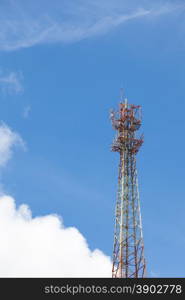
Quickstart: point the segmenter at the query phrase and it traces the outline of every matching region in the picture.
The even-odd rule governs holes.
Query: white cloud
[[[22,77],[21,73],[15,72],[11,72],[7,74],[5,74],[1,72],[0,75],[0,85],[1,89],[4,94],[18,94],[22,92],[23,92],[23,87],[21,82],[22,78]]]
[[[0,277],[111,277],[111,259],[98,249],[91,251],[83,235],[74,227],[65,228],[60,217],[53,215],[49,215],[33,218],[30,210],[28,206],[24,204],[16,208],[14,199],[1,191],[0,196],[0,267]],[[24,146],[24,143],[20,135],[14,132],[6,124],[0,124],[0,167],[4,167],[12,155],[12,150],[15,145],[19,144]]]
[[[24,148],[24,143],[22,139],[19,134],[11,130],[6,124],[2,123],[0,125],[0,167],[1,167],[5,166],[11,157],[12,155],[12,150],[14,146],[19,145],[23,146]]]
[[[82,234],[76,228],[72,227],[65,228],[60,218],[54,215],[49,215],[40,217],[32,218],[30,209],[25,204],[16,209],[14,199],[9,196],[2,196],[0,199],[0,241],[1,245],[0,250],[0,277],[111,277],[111,261],[109,257],[97,249],[93,251],[90,250],[86,241]]]
[[[41,1],[38,8],[36,1],[30,1],[29,6],[22,1],[7,1],[7,5],[2,7],[0,14],[0,50],[4,50],[9,51],[41,44],[61,42],[64,43],[74,42],[97,35],[107,33],[108,31],[129,21],[147,17],[154,17],[172,12],[176,10],[182,10],[185,6],[184,4],[178,5],[167,0],[151,2],[145,1],[126,1],[114,0],[98,1],[78,0],[74,2],[56,0],[54,5],[49,1]]]

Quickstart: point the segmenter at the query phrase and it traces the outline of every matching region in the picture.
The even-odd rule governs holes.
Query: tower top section
[[[110,116],[112,123],[113,128],[117,131],[117,136],[113,143],[112,150],[120,152],[125,149],[129,149],[127,146],[128,142],[130,146],[130,151],[133,153],[137,153],[139,149],[143,142],[143,135],[142,137],[138,139],[135,137],[136,133],[136,131],[140,128],[142,119],[141,107],[142,106],[138,105],[129,104],[127,98],[125,98],[125,100],[119,103],[119,108],[117,111],[111,110],[110,115]]]

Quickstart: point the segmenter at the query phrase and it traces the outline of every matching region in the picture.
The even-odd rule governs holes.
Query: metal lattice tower
[[[125,278],[130,278],[134,277],[137,278],[146,276],[146,267],[144,255],[144,248],[140,207],[136,163],[136,155],[143,142],[143,135],[139,138],[136,137],[136,131],[141,127],[141,107],[130,104],[129,105],[126,98],[125,101],[120,103],[118,112],[111,111],[110,117],[111,117],[113,128],[117,131],[115,139],[112,145],[112,151],[119,152],[120,158],[118,182],[118,189],[116,206],[115,217],[114,247],[113,250],[113,260],[112,277]]]

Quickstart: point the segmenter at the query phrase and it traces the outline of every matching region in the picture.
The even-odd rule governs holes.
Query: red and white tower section
[[[110,117],[111,117],[113,127],[116,131],[116,136],[112,146],[112,151],[118,152],[120,157],[118,181],[118,186],[115,216],[114,246],[113,249],[113,258],[112,277],[117,278],[141,278],[146,276],[146,265],[144,255],[144,246],[142,228],[142,224],[140,208],[140,203],[138,185],[136,162],[136,156],[143,142],[143,136],[138,138],[136,134],[141,125],[141,107],[128,103],[126,98],[125,101],[120,103],[118,111],[111,111]]]

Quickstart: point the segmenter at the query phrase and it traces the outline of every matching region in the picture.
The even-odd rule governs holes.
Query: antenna
[[[120,95],[121,103],[123,103],[124,99],[124,89],[122,87],[120,90]]]

